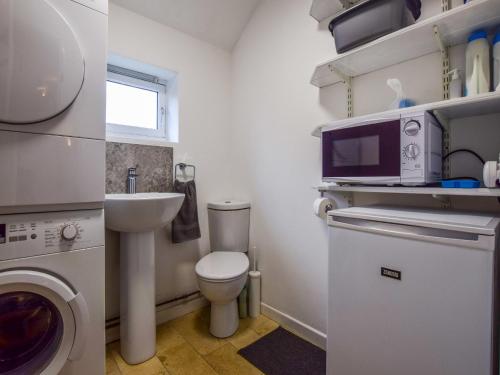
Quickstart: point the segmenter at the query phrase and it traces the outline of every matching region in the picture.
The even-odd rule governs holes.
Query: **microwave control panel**
[[[76,250],[104,245],[104,220],[102,210],[86,210],[84,211],[52,212],[40,214],[28,214],[0,215],[0,260],[14,259],[45,254]]]
[[[425,161],[423,157],[425,153],[425,126],[423,116],[418,117],[402,118],[401,121],[401,170],[402,178],[408,177],[415,178],[420,178],[424,177],[424,173]]]
[[[401,117],[401,182],[408,185],[435,182],[439,181],[441,177],[442,131],[440,126],[436,119],[428,113],[424,113],[417,116]]]

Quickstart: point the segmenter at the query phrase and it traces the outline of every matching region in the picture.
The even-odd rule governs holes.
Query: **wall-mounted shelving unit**
[[[500,24],[500,0],[476,0],[439,14],[380,38],[367,44],[340,55],[331,60],[317,66],[311,79],[311,84],[319,87],[323,87],[338,83],[345,82],[345,77],[340,76],[337,71],[349,77],[354,77],[435,52],[439,52],[440,48],[435,38],[435,26],[439,31],[439,35],[443,44],[448,47],[465,43],[471,31],[480,28],[490,29]],[[324,1],[324,3],[332,4],[332,1]]]
[[[311,134],[320,138],[321,132],[321,128],[326,127],[333,127],[342,126],[350,122],[354,122],[377,118],[390,118],[402,114],[426,110],[435,112],[441,119],[447,120],[496,113],[500,113],[500,92],[492,92],[476,96],[452,99],[429,103],[407,108],[387,111],[379,113],[360,116],[348,119],[334,121],[326,124],[321,125],[314,129]]]
[[[500,24],[500,0],[476,0],[449,10],[450,0],[441,0],[442,13],[421,21],[345,53],[317,66],[310,83],[320,88],[339,83],[347,84],[348,118],[318,126],[312,131],[312,136],[320,136],[322,128],[329,127],[333,128],[376,118],[390,118],[403,114],[421,111],[431,111],[443,121],[444,130],[443,153],[449,153],[451,120],[488,114],[500,113],[500,92],[493,92],[471,97],[449,99],[449,47],[466,43],[471,31],[481,28],[491,32]],[[352,81],[355,77],[372,72],[426,55],[441,52],[442,67],[443,101],[427,103],[412,107],[353,117],[352,98]],[[451,196],[491,197],[500,198],[500,189],[446,189],[438,187],[406,187],[396,186],[392,187],[376,186],[325,185],[316,187],[322,194],[328,192],[337,196],[347,197],[347,204],[352,204],[353,193],[368,193],[422,195],[431,196],[443,202],[445,207],[449,207]],[[351,6],[357,0],[313,0],[311,15],[320,22]],[[442,167],[445,178],[451,174],[448,159]]]
[[[460,188],[452,189],[436,187],[400,187],[372,186],[342,186],[327,185],[316,187],[321,192],[333,192],[366,193],[400,194],[417,195],[448,196],[464,196],[487,197],[500,197],[500,189],[477,188],[475,189],[462,189]]]

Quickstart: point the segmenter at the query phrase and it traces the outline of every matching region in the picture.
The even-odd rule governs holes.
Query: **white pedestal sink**
[[[155,355],[156,349],[155,266],[154,230],[163,227],[174,218],[178,212],[184,199],[184,194],[172,193],[139,193],[135,194],[106,194],[105,209],[106,227],[112,230],[120,232],[120,320],[121,356],[130,364],[135,364],[143,362]]]

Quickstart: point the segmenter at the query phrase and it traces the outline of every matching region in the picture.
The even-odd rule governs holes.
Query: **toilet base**
[[[211,303],[210,329],[210,333],[216,337],[221,338],[229,337],[235,333],[238,328],[239,324],[238,306],[237,305],[236,299],[235,299],[228,303]]]

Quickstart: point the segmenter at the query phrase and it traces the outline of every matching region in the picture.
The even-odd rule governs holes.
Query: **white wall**
[[[173,153],[180,156],[186,151],[197,166],[200,210],[203,237],[201,241],[183,246],[168,244],[166,231],[157,232],[157,300],[164,300],[196,289],[193,265],[209,249],[206,210],[206,200],[230,197],[252,200],[251,242],[260,250],[259,264],[263,277],[263,301],[270,306],[321,332],[326,333],[327,293],[327,226],[312,214],[312,202],[319,194],[312,188],[321,181],[319,140],[310,136],[310,131],[319,124],[346,116],[345,86],[337,85],[320,90],[309,84],[315,65],[336,56],[333,41],[327,30],[327,21],[319,25],[309,15],[310,0],[263,0],[231,55],[216,48],[113,5],[110,12],[110,50],[116,53],[179,72],[180,112],[180,141]],[[354,80],[354,114],[381,111],[393,101],[393,95],[384,83],[389,78],[400,78],[408,95],[419,103],[439,100],[441,96],[440,54],[432,54],[412,61],[359,77]],[[116,238],[108,234],[107,285],[107,317],[116,316],[118,311],[118,291]],[[405,197],[357,196],[358,203],[380,201],[406,204]],[[423,13],[426,18],[440,10],[440,0],[425,0]],[[463,66],[463,47],[452,50],[452,66]],[[493,128],[499,118],[491,118],[483,128]],[[494,145],[485,156],[491,159],[500,146]],[[439,205],[437,201],[421,198],[422,204]],[[462,146],[467,137],[462,134],[454,144]],[[467,125],[461,121],[456,128],[466,129]],[[469,206],[478,202],[469,200]]]
[[[264,0],[255,13],[233,53],[233,94],[232,145],[237,164],[233,178],[235,193],[252,200],[252,241],[260,250],[260,268],[263,274],[263,302],[305,324],[325,333],[327,308],[327,226],[312,214],[312,201],[320,195],[313,188],[321,180],[319,139],[309,136],[313,127],[331,120],[346,116],[345,86],[337,85],[319,90],[309,83],[315,66],[336,56],[333,41],[327,30],[327,21],[319,25],[309,15],[310,0]],[[353,79],[354,109],[356,115],[385,110],[394,98],[386,83],[387,78],[399,77],[408,96],[421,103],[442,99],[440,57],[437,53]],[[440,11],[440,1],[426,0],[423,5],[423,19]],[[463,47],[452,50],[452,64],[463,65]],[[380,199],[376,196],[363,196],[363,203]],[[439,204],[429,198],[424,204]],[[404,204],[403,198],[397,196],[399,202]],[[494,157],[494,152],[490,152],[488,157]],[[415,203],[406,199],[406,204]]]
[[[229,53],[168,27],[150,20],[110,3],[109,24],[109,50],[114,53],[178,73],[180,140],[174,147],[174,160],[186,153],[189,157],[188,161],[196,166],[199,210],[202,235],[201,240],[178,245],[170,244],[168,230],[161,230],[156,233],[157,302],[163,301],[198,290],[193,266],[202,254],[207,253],[209,249],[206,204],[208,200],[227,198],[229,169],[227,165],[229,152],[226,141],[230,123],[229,117],[231,58]],[[108,319],[117,316],[119,312],[119,268],[118,235],[108,231],[107,235],[106,304],[106,315]]]

